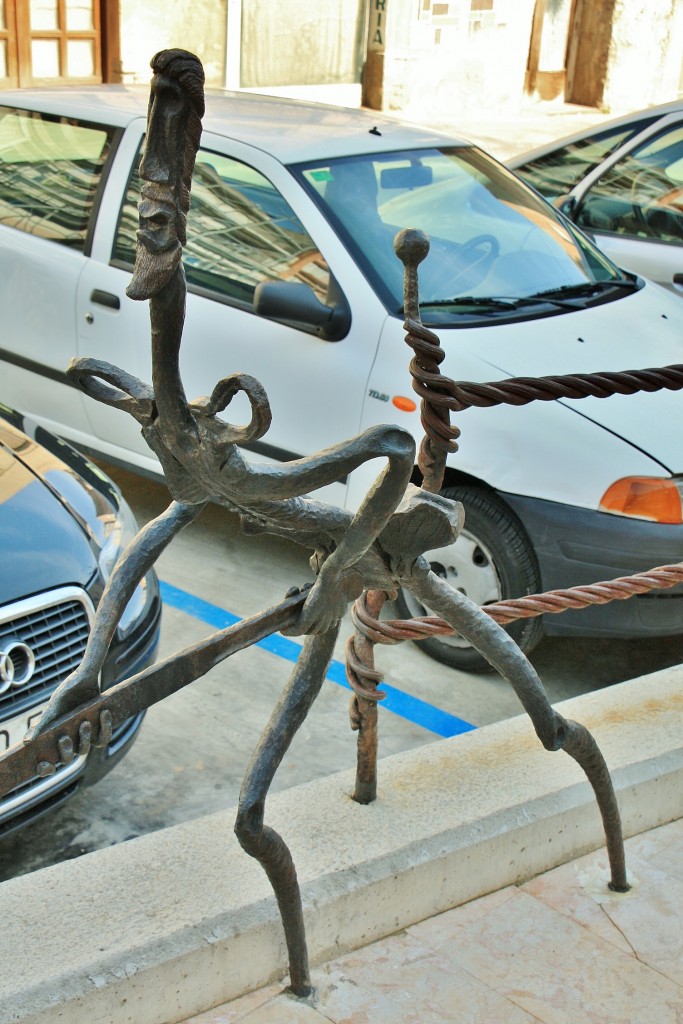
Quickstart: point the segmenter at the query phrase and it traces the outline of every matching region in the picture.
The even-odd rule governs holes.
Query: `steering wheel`
[[[487,233],[471,237],[458,248],[434,238],[430,238],[430,255],[425,262],[420,278],[420,297],[423,302],[436,301],[466,293],[484,280],[491,266],[500,253],[500,246],[496,237]]]
[[[666,188],[666,177],[663,173],[650,168],[644,168],[634,174],[630,187],[630,200],[635,220],[638,225],[648,236],[658,238],[660,233],[654,221],[658,214],[665,212],[665,208],[659,203],[660,198],[664,198],[670,189]],[[657,196],[647,197],[642,201],[639,197],[639,192],[645,181],[651,178],[657,186]]]

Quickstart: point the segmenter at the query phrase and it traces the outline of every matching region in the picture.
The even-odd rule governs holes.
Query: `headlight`
[[[103,577],[107,580],[120,556],[137,532],[137,524],[131,509],[122,497],[118,510],[114,511],[110,506],[106,506],[106,510],[101,511],[97,516],[96,538],[100,547],[99,564]]]
[[[133,513],[126,501],[108,478],[93,466],[92,472],[101,476],[106,486],[100,489],[68,467],[52,468],[45,474],[46,481],[60,499],[65,502],[99,550],[98,564],[105,583],[109,578],[117,562],[139,530]],[[118,628],[119,636],[123,637],[146,610],[148,595],[147,581],[143,579],[121,616]]]
[[[117,562],[139,530],[133,513],[126,501],[122,497],[117,511],[113,511],[110,507],[106,512],[102,511],[97,517],[99,537],[98,538],[101,548],[98,561],[104,580],[108,580]],[[147,580],[143,578],[123,612],[118,625],[118,634],[123,637],[143,613],[147,602]]]
[[[628,516],[665,524],[681,524],[683,520],[683,478],[628,477],[618,480],[609,487],[601,499],[599,506],[601,511],[624,516]]]

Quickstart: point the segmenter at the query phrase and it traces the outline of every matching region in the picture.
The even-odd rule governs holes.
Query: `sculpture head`
[[[127,289],[128,297],[135,299],[146,299],[155,295],[168,283],[180,262],[186,238],[186,217],[189,206],[192,173],[201,135],[201,119],[204,112],[204,75],[202,65],[196,56],[184,50],[172,49],[158,52],[151,61],[153,76],[151,84],[145,148],[140,167],[140,175],[143,180],[139,210],[140,226],[137,235],[136,261],[133,277]]]

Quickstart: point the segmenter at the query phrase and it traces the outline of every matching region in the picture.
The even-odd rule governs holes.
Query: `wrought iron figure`
[[[163,468],[173,501],[167,510],[138,534],[108,581],[81,667],[58,688],[30,740],[37,740],[90,701],[99,707],[98,674],[118,621],[137,584],[176,534],[212,500],[238,513],[245,531],[282,534],[312,549],[316,581],[289,616],[284,632],[306,636],[300,657],[252,757],[242,788],[235,830],[241,846],[261,863],[273,886],[283,922],[289,954],[291,989],[301,996],[311,991],[301,900],[293,861],[284,840],[264,823],[265,800],[275,772],[322,686],[333,652],[341,618],[350,602],[365,590],[392,592],[399,586],[407,588],[467,638],[514,687],[546,749],[565,749],[582,764],[595,790],[606,825],[614,888],[626,886],[616,804],[604,760],[587,731],[554,712],[532,667],[503,629],[432,573],[421,552],[453,542],[462,524],[462,506],[408,484],[416,458],[412,435],[394,426],[377,427],[317,454],[275,467],[248,463],[238,446],[261,437],[270,425],[269,401],[259,382],[240,372],[220,380],[210,397],[187,401],[178,367],[187,289],[181,260],[193,165],[199,142],[203,109],[203,71],[197,58],[183,50],[167,50],[154,56],[146,147],[140,170],[143,181],[135,270],[128,291],[130,298],[150,301],[152,344],[152,388],[108,363],[83,358],[72,362],[68,373],[90,396],[134,415]],[[387,463],[355,515],[305,496],[376,457]],[[253,409],[250,424],[238,428],[218,418],[239,390],[245,393]],[[64,761],[91,743],[92,723],[84,720],[75,742],[65,735],[58,744]],[[180,657],[156,670],[156,676],[183,671],[184,683],[208,670]],[[419,238],[403,239],[410,280],[425,252]],[[100,713],[98,743],[108,742],[112,720],[106,709]],[[43,760],[38,769],[45,773],[55,768]]]

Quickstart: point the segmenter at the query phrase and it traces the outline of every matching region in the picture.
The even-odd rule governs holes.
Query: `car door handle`
[[[672,281],[675,286],[680,289],[683,289],[683,273],[677,273],[673,275]]]
[[[91,294],[90,299],[92,302],[112,309],[119,310],[121,305],[120,298],[116,295],[100,289],[94,289]]]

